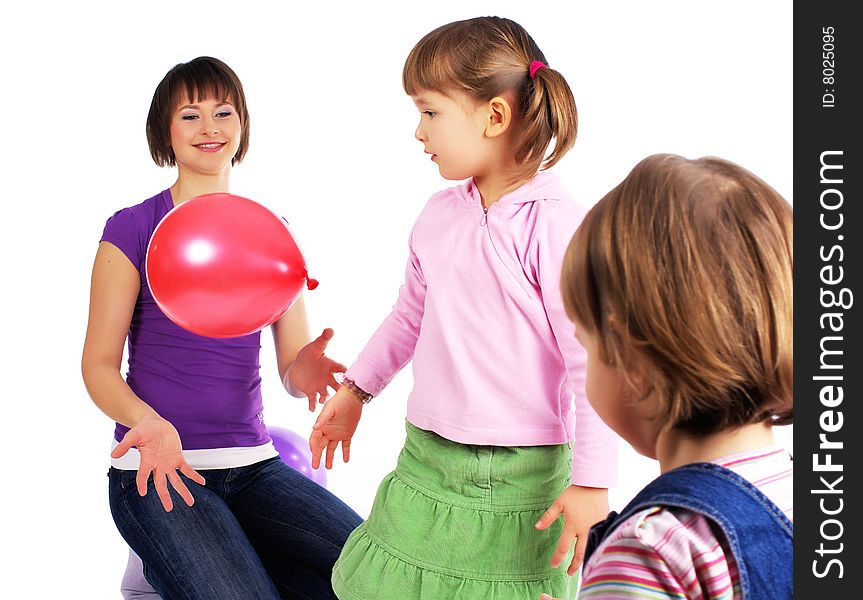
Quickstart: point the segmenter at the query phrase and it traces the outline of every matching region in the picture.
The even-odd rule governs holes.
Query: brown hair
[[[202,56],[185,63],[176,64],[165,76],[157,87],[153,96],[146,123],[146,132],[150,153],[155,163],[160,166],[174,166],[176,162],[170,139],[170,123],[174,112],[178,105],[186,99],[192,100],[215,97],[220,101],[230,101],[237,111],[242,127],[240,142],[237,152],[232,159],[232,164],[240,163],[248,148],[249,136],[249,117],[242,85],[234,71],[223,62],[215,58]]]
[[[571,240],[564,260],[561,289],[567,314],[595,336],[603,362],[641,375],[645,390],[655,392],[661,406],[659,417],[665,425],[699,436],[756,422],[791,423],[793,406],[792,209],[768,184],[736,164],[712,156],[694,160],[667,154],[647,157],[591,210]]]
[[[577,130],[577,111],[572,91],[562,75],[550,67],[540,68],[531,79],[529,69],[533,60],[548,63],[543,53],[523,27],[511,20],[498,17],[481,17],[451,23],[438,28],[424,36],[410,52],[403,69],[403,86],[407,94],[412,95],[423,89],[443,93],[454,90],[462,92],[478,101],[487,101],[508,92],[514,92],[517,105],[512,108],[520,116],[522,127],[516,149],[516,161],[531,173],[554,166],[574,144]],[[554,138],[554,150],[546,157],[546,151]]]

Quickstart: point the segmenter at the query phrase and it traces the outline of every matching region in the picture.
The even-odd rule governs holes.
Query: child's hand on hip
[[[317,469],[320,465],[322,454],[326,448],[326,458],[325,465],[328,470],[332,468],[335,449],[341,443],[344,462],[349,462],[351,439],[356,429],[361,416],[363,404],[357,397],[346,388],[342,387],[337,392],[325,405],[314,426],[309,441],[310,448],[312,452],[312,468]]]
[[[567,570],[567,574],[571,576],[575,574],[581,564],[585,553],[590,527],[608,516],[608,490],[604,488],[594,488],[571,485],[557,498],[536,524],[537,530],[545,530],[562,515],[564,519],[563,529],[557,547],[551,560],[552,567],[557,568],[575,541],[575,550],[573,559]]]

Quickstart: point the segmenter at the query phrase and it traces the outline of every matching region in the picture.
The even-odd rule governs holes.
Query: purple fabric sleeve
[[[102,236],[100,241],[110,242],[123,252],[140,273],[143,261],[145,259],[148,240],[142,240],[143,235],[139,235],[140,228],[136,222],[135,214],[131,208],[124,208],[109,218],[105,225]]]

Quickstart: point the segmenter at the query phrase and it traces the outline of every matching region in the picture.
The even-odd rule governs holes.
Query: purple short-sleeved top
[[[124,253],[139,272],[141,286],[132,317],[128,337],[129,369],[125,380],[133,391],[178,430],[184,450],[260,446],[271,439],[263,422],[263,410],[259,370],[260,332],[236,338],[217,339],[200,336],[184,329],[169,320],[155,303],[147,282],[145,261],[148,243],[158,223],[174,206],[169,189],[139,204],[119,211],[106,222],[101,240],[115,245]],[[119,442],[129,429],[117,423],[114,436]]]

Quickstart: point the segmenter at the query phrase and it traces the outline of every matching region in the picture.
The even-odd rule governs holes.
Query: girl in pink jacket
[[[421,114],[415,136],[445,179],[466,182],[431,196],[410,234],[406,278],[395,305],[346,374],[343,386],[324,408],[310,438],[315,468],[323,457],[329,469],[339,443],[346,462],[363,407],[412,359],[415,385],[408,399],[406,443],[395,470],[383,480],[368,520],[351,535],[332,575],[337,596],[354,600],[425,598],[538,598],[542,591],[570,597],[590,526],[608,513],[607,488],[615,483],[617,438],[592,411],[584,395],[585,353],[574,338],[560,298],[559,277],[565,248],[585,212],[573,202],[556,176],[546,171],[573,146],[578,120],[572,92],[562,75],[548,66],[540,49],[522,27],[507,19],[488,17],[450,23],[427,34],[410,52],[403,71],[403,86]],[[566,559],[569,572],[556,568]]]

